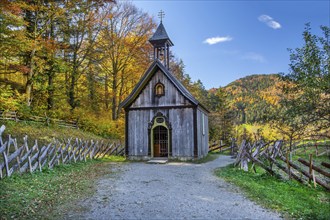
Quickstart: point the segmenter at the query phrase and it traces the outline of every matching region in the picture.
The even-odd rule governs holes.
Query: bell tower
[[[168,69],[169,69],[170,49],[170,47],[174,45],[168,36],[166,31],[162,22],[162,20],[165,14],[162,10],[159,12],[160,22],[160,23],[156,31],[153,35],[149,40],[149,42],[153,45],[154,51],[154,60],[160,60],[164,66]]]

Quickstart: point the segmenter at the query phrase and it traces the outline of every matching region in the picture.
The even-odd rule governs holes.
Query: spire
[[[170,39],[168,35],[162,22],[162,21],[165,14],[162,10],[159,12],[159,16],[161,20],[161,21],[156,31],[153,35],[149,40],[149,42],[153,45],[154,49],[154,59],[157,60],[157,59],[161,61],[166,68],[169,69],[169,60],[170,54],[169,47],[173,46],[174,45]]]
[[[170,46],[173,46],[173,44],[168,35],[162,22],[161,22],[156,30],[156,31],[153,35],[149,40],[150,43],[155,46],[159,45],[163,45],[166,41]]]

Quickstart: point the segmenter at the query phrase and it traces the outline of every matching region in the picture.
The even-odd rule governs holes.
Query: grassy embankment
[[[17,139],[18,145],[23,144],[23,137],[28,134],[28,142],[30,147],[34,144],[34,140],[38,140],[39,147],[47,144],[51,142],[55,138],[61,140],[71,138],[80,138],[86,140],[103,140],[105,139],[92,133],[86,132],[79,129],[74,129],[66,128],[55,126],[46,126],[42,124],[38,123],[30,122],[24,122],[2,121],[0,119],[0,126],[5,124],[6,128],[2,137],[4,141],[7,140],[8,134]]]
[[[215,171],[216,175],[236,185],[243,190],[246,195],[252,200],[261,205],[279,212],[283,214],[285,218],[304,219],[330,219],[330,193],[319,187],[315,189],[311,187],[303,185],[293,180],[282,180],[267,174],[261,168],[257,168],[257,173],[249,172],[245,172],[231,165],[224,168],[220,168]]]
[[[102,176],[112,174],[110,161],[124,161],[126,158],[113,156],[107,158],[69,164],[57,166],[52,170],[44,169],[42,173],[38,172],[31,174],[27,173],[22,175],[15,174],[9,178],[0,179],[0,219],[60,219],[62,214],[68,212],[78,200],[94,193],[96,189],[95,182]],[[19,144],[21,144],[23,136],[27,134],[31,143],[36,139],[39,139],[39,146],[49,143],[53,137],[60,139],[72,137],[76,137],[88,140],[101,140],[102,138],[92,134],[73,129],[69,129],[54,127],[48,127],[36,124],[14,123],[5,122],[6,130],[2,138],[6,139],[7,134],[11,134],[12,136],[17,138]]]

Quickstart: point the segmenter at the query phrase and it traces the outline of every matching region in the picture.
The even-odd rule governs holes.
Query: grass
[[[330,219],[330,193],[320,188],[313,189],[308,186],[302,185],[294,181],[285,181],[268,175],[259,168],[256,173],[248,172],[243,171],[230,165],[224,168],[220,168],[215,171],[216,175],[240,187],[248,197],[257,203],[271,209],[281,212],[286,218],[309,219]]]
[[[188,161],[195,164],[199,164],[206,163],[212,161],[216,159],[220,156],[220,153],[218,152],[209,152],[206,156],[200,159],[196,160]]]
[[[38,172],[31,174],[15,174],[9,178],[0,180],[0,220],[5,219],[60,219],[62,214],[68,211],[73,204],[80,199],[92,194],[95,192],[95,181],[102,176],[107,174],[111,174],[110,166],[110,162],[120,162],[125,161],[125,157],[112,156],[108,156],[102,159],[93,160],[57,166],[52,170],[48,169],[44,169],[42,173]],[[5,142],[7,139],[7,135],[11,134],[13,138],[17,138],[18,146],[23,145],[23,136],[28,135],[29,147],[33,145],[35,139],[37,139],[39,147],[46,145],[51,142],[54,138],[61,140],[71,138],[80,138],[86,140],[101,140],[108,141],[103,138],[94,134],[77,129],[63,128],[56,126],[46,126],[42,124],[30,122],[22,122],[0,121],[0,126],[5,124],[6,128],[2,137]],[[0,162],[2,158],[0,155]]]
[[[7,140],[8,134],[17,139],[17,141],[19,146],[23,144],[23,137],[28,134],[28,142],[30,147],[34,144],[34,140],[38,139],[38,145],[41,146],[46,145],[53,141],[53,138],[59,139],[59,140],[71,138],[80,138],[86,140],[106,140],[101,137],[88,132],[83,131],[79,129],[67,128],[60,127],[56,126],[45,126],[44,124],[31,122],[22,122],[4,121],[0,120],[0,126],[5,124],[6,128],[2,136],[3,140]]]
[[[117,161],[123,161],[126,159],[122,157],[111,156],[107,158],[98,160],[90,160],[86,162],[79,162],[74,164],[62,165],[56,167],[52,170],[46,169],[41,172],[30,174],[26,174],[22,175],[16,174],[8,178],[0,180],[0,219],[59,219],[63,213],[67,212],[71,208],[70,204],[74,204],[78,200],[94,193],[95,191],[95,183],[100,177],[111,173],[111,166],[110,162]]]
[[[311,154],[313,155],[312,158],[315,164],[319,166],[322,161],[328,161],[330,157],[330,156],[327,156],[327,154],[323,154],[322,156],[316,156],[316,154],[315,147],[305,147],[307,148],[302,148],[298,150],[292,154],[292,159],[297,162],[298,158],[306,159],[305,160],[309,161],[309,155]],[[323,150],[320,146],[319,148],[319,152],[322,152],[326,150],[324,148]]]

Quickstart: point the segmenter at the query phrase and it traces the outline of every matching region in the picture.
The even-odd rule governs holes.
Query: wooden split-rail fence
[[[298,159],[299,164],[291,160],[290,159],[290,152],[283,149],[284,144],[281,140],[267,143],[260,141],[253,143],[248,142],[243,140],[239,148],[236,159],[235,165],[240,166],[243,170],[248,171],[248,163],[251,162],[252,164],[251,168],[256,172],[255,165],[258,165],[272,175],[281,176],[284,172],[290,179],[292,178],[296,180],[301,183],[308,184],[306,183],[314,184],[315,188],[317,184],[330,191],[330,164],[325,161],[321,162],[319,166],[315,165],[313,161],[313,156],[311,153],[309,156],[309,161],[301,158]],[[328,150],[326,148],[326,153]],[[280,175],[280,170],[282,171]],[[318,175],[315,174],[316,171]]]
[[[221,141],[223,140],[213,142],[209,144],[209,152],[212,152],[217,151],[222,152],[229,151],[230,155],[235,156],[237,154],[238,148],[236,144],[236,139],[232,138],[232,142],[230,146],[229,146]]]
[[[31,116],[28,118],[24,119],[20,118],[17,112],[13,111],[1,111],[0,109],[0,120],[9,120],[18,122],[19,121],[29,121],[38,123],[47,124],[45,125],[55,124],[61,127],[73,128],[78,129],[78,120],[63,120],[59,119],[51,118],[47,116],[43,117],[39,116]]]
[[[19,147],[15,138],[13,138],[9,135],[7,140],[2,140],[2,135],[5,129],[4,124],[0,128],[0,179],[11,176],[15,172],[23,173],[28,172],[42,171],[43,168],[47,168],[51,169],[55,166],[62,164],[66,164],[81,161],[85,161],[88,159],[94,159],[101,158],[112,155],[124,155],[124,147],[119,141],[115,141],[107,143],[100,141],[92,141],[94,140],[87,141],[76,138],[75,140],[69,139],[63,142],[54,139],[54,141],[45,146],[39,147],[36,139],[32,147],[28,146],[27,136],[24,137],[24,144]]]

